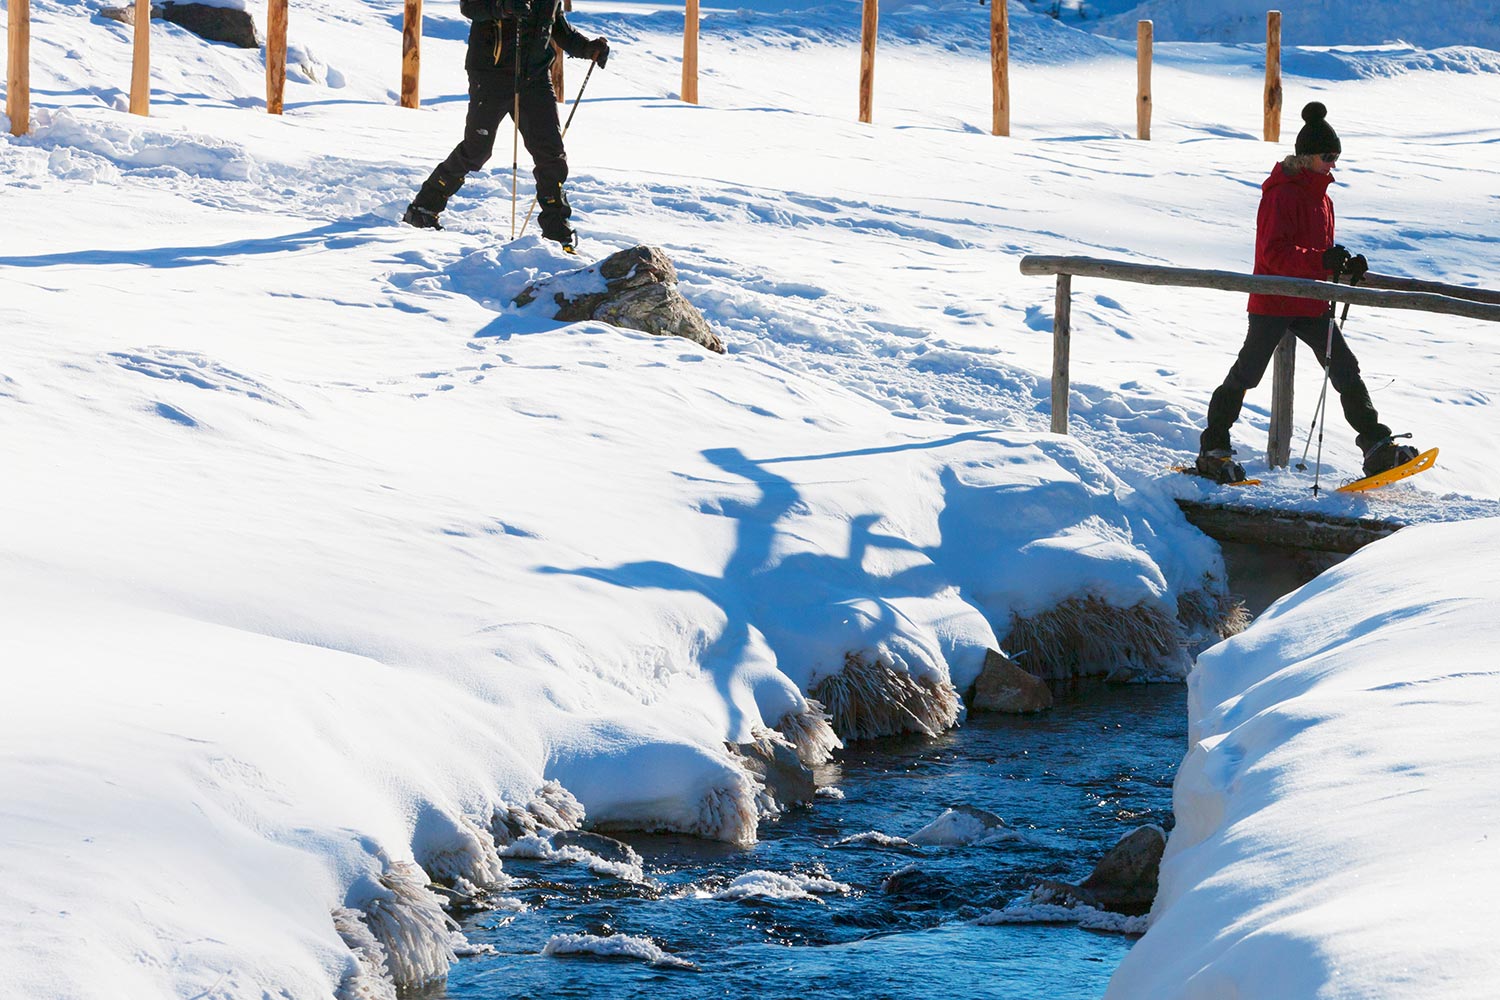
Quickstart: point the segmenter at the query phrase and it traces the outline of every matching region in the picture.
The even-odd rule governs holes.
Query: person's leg
[[[1380,421],[1366,385],[1361,377],[1359,364],[1338,327],[1329,317],[1300,318],[1291,325],[1296,336],[1313,349],[1320,363],[1327,368],[1329,381],[1339,396],[1341,406],[1347,422],[1355,430],[1362,453],[1392,434],[1391,429]],[[1330,323],[1332,323],[1332,354],[1325,359],[1325,352],[1328,348]]]
[[[509,75],[496,69],[487,68],[469,71],[469,100],[463,139],[435,169],[424,183],[409,207],[407,215],[418,217],[414,224],[435,223],[437,215],[443,211],[452,195],[461,187],[467,174],[481,169],[492,155],[498,125],[511,110],[511,80]]]
[[[1299,338],[1313,347],[1320,361],[1327,367],[1329,380],[1339,395],[1341,406],[1347,422],[1356,432],[1356,441],[1361,453],[1364,474],[1370,475],[1404,464],[1417,456],[1417,450],[1411,446],[1395,444],[1391,429],[1380,421],[1356,359],[1335,322],[1333,329],[1331,354],[1326,362],[1323,356],[1329,345],[1329,318],[1321,318],[1300,323],[1294,330]]]
[[[546,238],[571,247],[575,236],[569,223],[571,209],[563,189],[569,169],[561,133],[555,94],[547,78],[523,82],[521,94],[520,124],[522,137],[533,160],[537,199],[540,210],[538,218],[542,234]]]
[[[1258,385],[1275,350],[1287,329],[1287,317],[1251,315],[1249,317],[1246,338],[1234,363],[1224,381],[1214,392],[1209,405],[1207,425],[1200,437],[1200,452],[1231,451],[1230,430],[1241,412],[1245,393]]]

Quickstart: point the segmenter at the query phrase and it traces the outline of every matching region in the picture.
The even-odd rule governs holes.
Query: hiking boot
[[[1388,437],[1378,441],[1364,453],[1363,464],[1364,475],[1368,477],[1388,471],[1415,459],[1419,453],[1415,447],[1407,445],[1399,445],[1395,443],[1395,437]],[[1407,434],[1400,437],[1411,437]]]
[[[1232,460],[1233,449],[1214,449],[1199,453],[1195,463],[1195,468],[1198,474],[1221,484],[1229,484],[1243,481],[1246,477],[1243,466]]]
[[[570,253],[576,252],[577,238],[576,232],[569,223],[571,208],[565,193],[559,185],[555,190],[539,192],[537,200],[540,208],[538,219],[542,236],[546,239],[560,244],[564,250]]]
[[[425,229],[442,230],[443,228],[438,220],[438,213],[419,207],[414,203],[407,207],[402,217],[403,222],[416,228]]]

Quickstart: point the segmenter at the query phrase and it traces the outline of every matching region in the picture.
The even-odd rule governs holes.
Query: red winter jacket
[[[1262,186],[1263,193],[1258,214],[1254,274],[1327,280],[1331,274],[1322,266],[1322,253],[1334,244],[1335,218],[1332,203],[1326,192],[1333,179],[1331,174],[1305,170],[1289,175],[1279,162]],[[1289,316],[1321,316],[1328,310],[1326,300],[1253,294],[1249,296],[1248,313],[1260,315]]]

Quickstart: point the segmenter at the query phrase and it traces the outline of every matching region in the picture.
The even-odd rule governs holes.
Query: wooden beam
[[[698,56],[698,44],[700,13],[699,0],[686,0],[686,9],[681,93],[683,101],[695,105],[699,103],[698,82],[699,69]]]
[[[1298,338],[1287,332],[1275,350],[1272,387],[1272,404],[1267,449],[1267,463],[1272,468],[1284,468],[1289,464],[1294,426],[1293,402],[1294,396],[1295,352]]]
[[[7,77],[6,113],[9,119],[11,134],[19,136],[28,133],[30,122],[30,0],[9,0],[8,12]]]
[[[1415,279],[1403,278],[1368,272],[1359,284],[1364,287],[1386,290],[1428,292],[1466,300],[1500,305],[1500,291]]]
[[[266,57],[266,85],[268,113],[278,115],[283,114],[286,71],[288,17],[288,0],[268,0]]]
[[[1138,23],[1137,54],[1137,97],[1136,101],[1138,138],[1142,140],[1150,140],[1152,111],[1151,85],[1153,37],[1153,21],[1141,19]]]
[[[400,106],[413,109],[419,107],[420,55],[422,31],[422,0],[405,0],[403,25]]]
[[[1264,142],[1279,142],[1283,99],[1281,65],[1281,12],[1273,10],[1267,13],[1267,36],[1264,96]]]
[[[1155,285],[1192,287],[1348,302],[1364,306],[1404,309],[1462,316],[1473,319],[1500,322],[1500,306],[1432,293],[1392,291],[1306,279],[1244,274],[1236,272],[1169,267],[1081,257],[1029,255],[1021,259],[1021,274],[1036,276],[1066,274]]]
[[[150,115],[150,0],[135,0],[133,33],[134,37],[131,86],[129,98],[129,113],[148,117]]]
[[[1235,542],[1342,553],[1351,553],[1368,544],[1386,537],[1403,527],[1404,523],[1379,519],[1333,516],[1315,512],[1281,511],[1235,504],[1219,504],[1179,498],[1175,501],[1189,522],[1211,537],[1222,542]]]
[[[991,40],[992,96],[992,134],[998,136],[1010,136],[1010,113],[1008,59],[1008,9],[1006,0],[991,0]]]
[[[873,96],[875,51],[878,28],[878,0],[863,0],[863,9],[861,47],[861,59],[859,79],[859,121],[863,123],[871,123],[873,119]]]
[[[1067,274],[1057,274],[1054,314],[1054,355],[1051,388],[1051,432],[1059,434],[1068,434],[1070,360],[1071,277]]]

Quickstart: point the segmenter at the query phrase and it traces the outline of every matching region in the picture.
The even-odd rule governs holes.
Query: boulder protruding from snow
[[[987,711],[1020,714],[1039,712],[1053,707],[1053,695],[1046,683],[1017,665],[1001,652],[988,650],[969,705],[971,711]]]
[[[247,49],[259,48],[261,44],[253,19],[248,11],[220,5],[197,3],[181,3],[168,0],[164,3],[153,3],[150,8],[150,18],[167,20],[208,41],[224,43]],[[100,16],[130,25],[134,25],[135,9],[133,5],[118,7],[104,7],[99,12]]]
[[[542,299],[550,299],[557,308],[553,318],[567,322],[595,320],[656,335],[683,337],[717,353],[725,353],[723,342],[709,327],[705,318],[678,290],[676,270],[668,257],[658,248],[641,245],[622,251],[578,271],[550,276],[527,286],[514,301],[520,307]]]
[[[1101,910],[1131,915],[1148,913],[1154,901],[1158,885],[1158,875],[1167,837],[1160,827],[1148,825],[1138,828],[1125,836],[1103,857],[1089,877],[1079,884],[1044,882],[1034,893],[1037,901],[1086,906]]]
[[[252,49],[262,46],[253,19],[248,11],[224,6],[196,3],[181,3],[169,0],[161,5],[161,18],[209,41],[225,43],[241,48]]]

